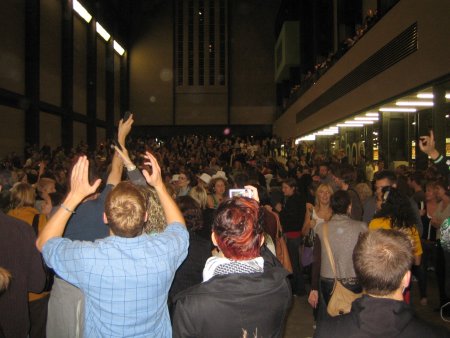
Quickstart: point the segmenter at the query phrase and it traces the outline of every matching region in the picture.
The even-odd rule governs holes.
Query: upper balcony
[[[450,43],[450,33],[446,26],[447,15],[450,11],[450,2],[435,0],[425,2],[418,0],[401,0],[393,8],[362,34],[360,33],[356,43],[345,51],[341,50],[322,65],[318,65],[317,71],[304,79],[304,83],[297,90],[286,106],[284,111],[274,124],[274,132],[283,137],[297,137],[328,124],[348,117],[411,90],[431,83],[450,74]]]

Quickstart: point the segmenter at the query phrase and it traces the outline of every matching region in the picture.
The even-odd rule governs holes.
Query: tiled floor
[[[313,325],[313,318],[311,306],[307,302],[307,296],[302,297],[295,297],[292,307],[287,320],[284,338],[298,338],[313,337],[314,332]],[[419,316],[425,320],[441,326],[445,326],[450,330],[450,317],[446,318],[449,322],[445,322],[440,316],[439,312],[434,312],[434,309],[438,307],[438,292],[434,273],[429,271],[428,276],[429,281],[428,290],[428,306],[423,306],[419,304],[419,300],[418,287],[415,281],[413,285],[413,306]]]

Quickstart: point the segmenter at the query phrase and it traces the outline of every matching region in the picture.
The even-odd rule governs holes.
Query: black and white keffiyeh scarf
[[[238,261],[232,260],[222,257],[213,256],[208,259],[205,265],[203,272],[203,282],[207,281],[216,275],[222,275],[238,273],[260,273],[264,272],[264,260],[261,256],[250,260]]]

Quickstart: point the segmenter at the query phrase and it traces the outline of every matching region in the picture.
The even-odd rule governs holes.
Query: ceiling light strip
[[[96,22],[96,30],[99,35],[106,41],[110,41],[109,40],[111,36],[103,27],[99,22]]]
[[[76,12],[88,23],[91,21],[92,17],[92,15],[81,5],[79,1],[75,0],[73,0],[73,10]]]

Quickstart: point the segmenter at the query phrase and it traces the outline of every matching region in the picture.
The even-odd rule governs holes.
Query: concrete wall
[[[0,1],[0,20],[2,27],[0,31],[1,50],[0,55],[0,87],[23,95],[25,91],[25,69],[24,64],[25,54],[25,8],[24,1],[10,0]]]
[[[61,102],[61,42],[61,2],[58,0],[48,0],[46,1],[41,1],[41,5],[40,20],[41,24],[40,37],[41,42],[40,49],[40,96],[41,100],[58,106]]]
[[[130,108],[135,114],[135,124],[140,125],[163,125],[172,124],[173,118],[173,25],[172,17],[173,13],[173,1],[163,1],[157,7],[141,13],[142,19],[132,28],[133,46],[129,54],[130,66]]]
[[[178,90],[174,97],[173,54],[173,1],[163,1],[143,14],[144,19],[137,23],[132,30],[133,42],[130,58],[130,102],[131,110],[136,112],[136,125],[204,125],[227,124],[229,110],[231,124],[271,124],[274,118],[275,106],[274,62],[273,51],[275,42],[274,31],[274,22],[280,1],[236,0],[228,0],[229,20],[228,34],[229,38],[228,62],[229,70],[229,91],[225,88],[197,88]]]
[[[276,40],[274,33],[274,25],[277,12],[281,1],[266,1],[262,2],[257,0],[234,0],[229,2],[230,18],[229,34],[230,38],[230,104],[231,124],[269,124],[273,123],[276,103],[274,76],[274,48]]]

